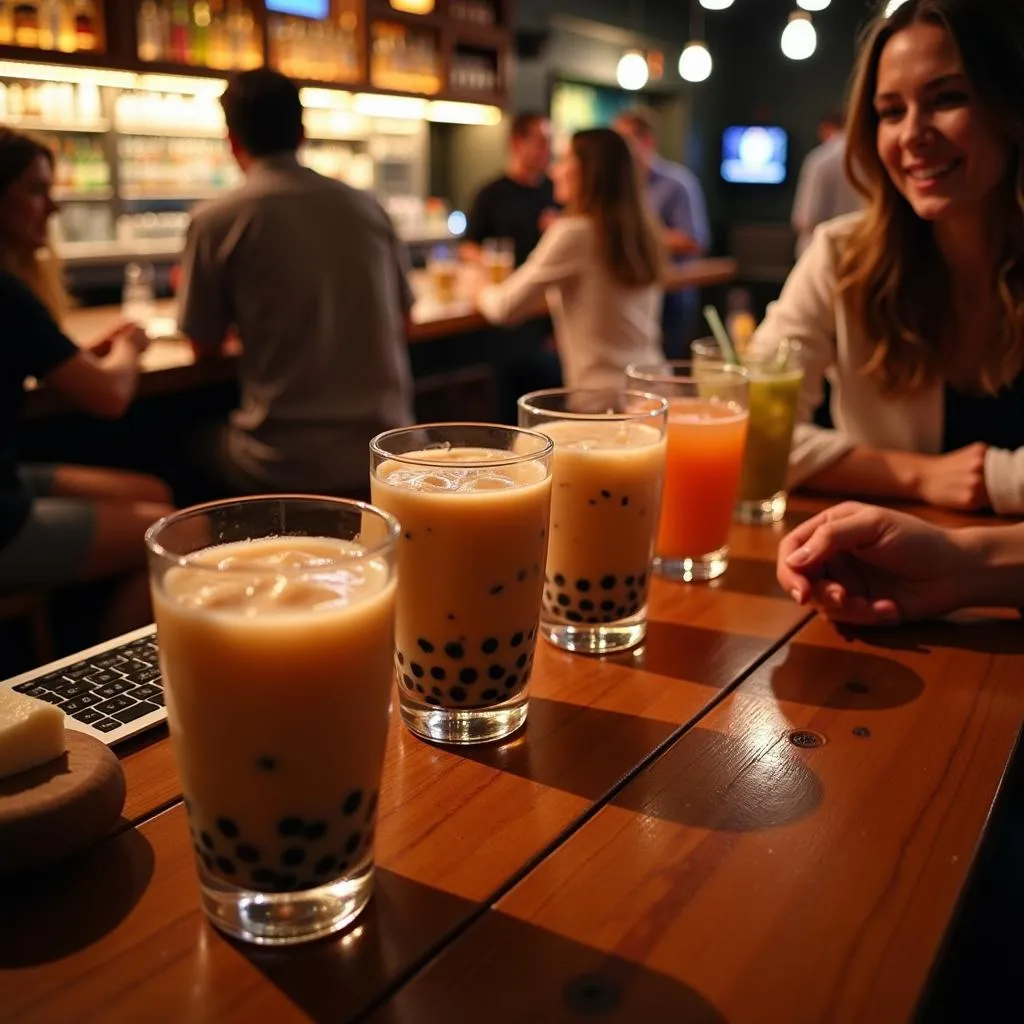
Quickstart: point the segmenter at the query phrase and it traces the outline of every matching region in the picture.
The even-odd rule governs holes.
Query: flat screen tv
[[[325,19],[329,12],[329,0],[266,0],[266,9],[271,12],[313,19]]]
[[[773,126],[730,126],[723,132],[722,143],[721,176],[724,181],[737,184],[766,185],[778,185],[784,183],[787,176],[788,136],[784,128]]]

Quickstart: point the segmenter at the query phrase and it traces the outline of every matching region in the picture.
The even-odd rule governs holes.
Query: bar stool
[[[0,621],[26,620],[30,626],[33,652],[38,664],[44,664],[54,659],[54,645],[49,612],[49,596],[46,591],[27,590],[0,594]]]

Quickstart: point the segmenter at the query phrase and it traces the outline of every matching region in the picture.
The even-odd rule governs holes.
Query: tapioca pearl
[[[624,584],[628,587],[632,587],[635,581],[635,577],[632,575],[627,575],[624,579]]]
[[[356,831],[348,837],[344,846],[345,853],[351,856],[353,854],[358,850],[362,840],[362,834],[360,831]]]
[[[443,697],[443,692],[441,688],[437,686],[433,686],[431,692],[434,697]]]
[[[479,674],[476,668],[468,667],[462,669],[459,673],[459,679],[461,683],[467,686],[470,686],[476,683]]]
[[[425,699],[426,703],[432,706],[441,706],[441,700],[434,696],[427,696]]]
[[[203,863],[207,870],[212,872],[214,869],[214,861],[212,857],[209,853],[204,852],[201,854]]]
[[[505,682],[505,689],[510,690],[514,688],[519,682],[519,677],[514,674],[508,677]]]
[[[495,681],[499,681],[505,676],[505,667],[495,664],[488,667],[487,674],[490,679]]]
[[[635,602],[639,596],[637,590],[630,590],[628,594],[628,601]]]
[[[444,681],[446,677],[446,672],[444,668],[440,666],[433,666],[430,670],[430,676],[437,681]]]
[[[398,651],[396,656],[398,662],[400,666],[404,666],[405,662],[405,658],[404,654],[400,651]]]
[[[556,586],[560,588],[565,586],[566,580],[564,575],[560,573],[556,573],[554,576],[554,582]]]
[[[510,645],[514,648],[518,648],[523,643],[524,637],[524,633],[520,631],[515,633],[511,638]]]
[[[453,701],[460,702],[464,702],[467,697],[467,692],[462,686],[453,686],[449,691],[449,696]]]
[[[237,824],[231,819],[224,817],[219,817],[216,821],[217,828],[226,838],[231,839],[237,838],[240,831]]]
[[[304,823],[302,819],[296,816],[291,816],[282,819],[278,822],[277,829],[278,834],[285,837],[298,836],[303,832],[304,827]]]
[[[604,614],[601,618],[601,622],[604,624],[610,623],[615,621],[613,614]]]
[[[261,886],[269,886],[275,882],[277,874],[274,870],[264,867],[254,868],[250,873],[250,877],[253,883]]]
[[[496,584],[490,588],[489,593],[490,595],[495,596],[501,593],[504,588],[503,584]]]
[[[588,599],[584,599],[579,602],[579,607],[581,611],[586,612],[590,612],[594,610],[594,602]]]
[[[616,577],[613,575],[606,575],[600,580],[600,585],[603,590],[611,590],[615,588],[616,584]]]
[[[553,617],[560,618],[563,613],[561,608],[557,606],[553,606],[549,608],[549,612]]]
[[[213,838],[210,833],[206,831],[201,831],[200,837],[202,844],[208,849],[212,850],[215,844]]]
[[[550,590],[546,590],[544,596],[546,601],[550,603],[554,600],[554,598]]]
[[[420,694],[425,694],[425,687],[421,684],[417,683],[415,689]]]
[[[591,588],[590,580],[583,578],[576,580],[576,588],[579,592],[584,593],[588,592]]]
[[[624,495],[621,499],[621,506],[626,508],[629,504],[629,497]]]
[[[490,688],[483,691],[480,696],[483,701],[493,701],[497,699],[499,695],[499,691],[494,688]]]
[[[355,814],[362,805],[363,799],[363,794],[361,789],[354,789],[346,798],[342,805],[342,810],[345,815],[350,816]]]
[[[568,611],[565,616],[568,621],[574,623],[582,623],[583,619],[582,615],[575,611]]]
[[[294,867],[304,863],[307,855],[306,848],[296,846],[290,847],[284,850],[281,855],[281,864],[288,867]]]
[[[600,493],[602,498],[607,499],[611,499],[611,492],[607,490],[602,489]]]
[[[616,606],[615,601],[610,599],[602,600],[600,607],[603,612],[613,612]]]
[[[246,863],[252,864],[260,862],[260,854],[258,848],[251,844],[247,843],[239,844],[235,849],[235,854],[238,859]]]
[[[318,875],[324,875],[329,873],[334,870],[337,864],[337,859],[334,855],[328,854],[319,859],[314,867],[314,873]]]
[[[453,613],[448,613],[446,617],[448,621],[455,621],[457,616]]]
[[[626,617],[627,609],[623,606],[619,606],[621,607],[617,607],[615,614],[618,620]]]
[[[493,654],[498,648],[499,642],[496,638],[490,637],[481,642],[481,651],[485,654]]]
[[[597,500],[592,498],[590,498],[587,502],[589,506],[596,506],[597,504]]]
[[[520,569],[516,575],[516,580],[521,583],[525,581],[527,577],[528,573],[526,569]]]
[[[339,860],[337,868],[339,875],[343,875],[347,871],[349,867],[349,862],[343,858]]]
[[[600,617],[594,615],[589,615],[585,620],[587,624],[600,624]]]
[[[526,664],[528,660],[528,655],[524,653],[519,656],[516,661],[516,667],[521,670]]]
[[[298,876],[292,873],[279,873],[276,877],[274,885],[280,891],[290,891],[296,889],[298,882]]]
[[[409,690],[413,690],[415,687],[415,682],[409,674],[403,674],[402,679],[404,686]]]
[[[420,638],[416,641],[419,647],[424,653],[430,654],[434,652],[435,648],[431,642],[424,638]]]
[[[425,674],[424,668],[420,664],[413,662],[410,666],[413,675],[417,678],[422,678]]]
[[[326,821],[314,821],[306,825],[304,833],[306,840],[315,841],[321,839],[326,833],[328,829],[328,825]]]
[[[462,644],[458,642],[450,642],[445,645],[445,652],[452,660],[458,660],[464,657],[464,648]]]
[[[569,596],[564,593],[560,593],[557,598],[557,603],[564,608],[570,606],[571,600]]]
[[[368,822],[372,820],[376,812],[378,805],[379,795],[377,791],[374,791],[371,795],[367,806],[365,819]]]
[[[230,876],[236,874],[236,867],[233,861],[224,856],[218,856],[214,862],[218,871],[223,874]]]
[[[272,772],[276,770],[277,766],[277,760],[273,757],[264,755],[256,758],[255,763],[256,769],[261,772]]]

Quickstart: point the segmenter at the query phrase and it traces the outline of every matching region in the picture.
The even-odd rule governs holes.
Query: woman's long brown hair
[[[627,287],[642,287],[660,282],[663,272],[663,255],[657,231],[645,200],[633,155],[627,143],[611,129],[599,128],[578,132],[572,138],[572,148],[580,166],[579,194],[573,212],[591,218],[596,231],[598,255],[603,265],[614,280]]]
[[[866,214],[851,231],[839,268],[838,294],[844,306],[875,346],[864,371],[889,394],[909,394],[935,379],[944,379],[956,366],[958,384],[991,394],[1012,382],[1024,367],[1024,14],[1019,3],[1002,0],[908,0],[890,16],[879,15],[865,35],[853,85],[847,135],[847,175],[868,203]],[[992,288],[1001,306],[1001,327],[989,346],[968,361],[956,357],[956,339],[949,336],[953,315],[949,272],[937,249],[931,225],[919,218],[889,178],[877,151],[878,117],[874,105],[879,61],[884,47],[895,34],[918,22],[945,28],[957,46],[971,88],[1016,150],[1004,189],[1003,236]]]
[[[60,263],[52,251],[26,253],[15,250],[0,236],[0,269],[6,270],[26,284],[46,307],[58,323],[71,305],[63,284]],[[53,166],[54,154],[47,146],[30,135],[0,126],[0,198],[15,181],[41,156]]]

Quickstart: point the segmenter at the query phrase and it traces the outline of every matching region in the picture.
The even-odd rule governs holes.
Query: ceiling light
[[[901,7],[907,0],[889,0],[884,12],[884,17],[889,17],[893,15],[899,7]]]
[[[701,6],[705,9],[715,11],[724,10],[732,6],[734,0],[699,0]]]
[[[686,81],[693,83],[705,82],[711,75],[713,67],[712,57],[706,46],[700,42],[691,42],[683,50],[679,60],[679,74]]]
[[[621,88],[632,91],[640,90],[647,84],[649,77],[647,62],[642,53],[638,51],[627,51],[619,61],[617,69],[617,81]]]
[[[810,16],[803,12],[794,12],[790,17],[781,37],[781,48],[784,55],[788,58],[795,61],[809,59],[814,53],[817,46],[817,35]]]
[[[830,6],[831,0],[796,0],[798,7],[810,12],[819,12],[824,10]]]

